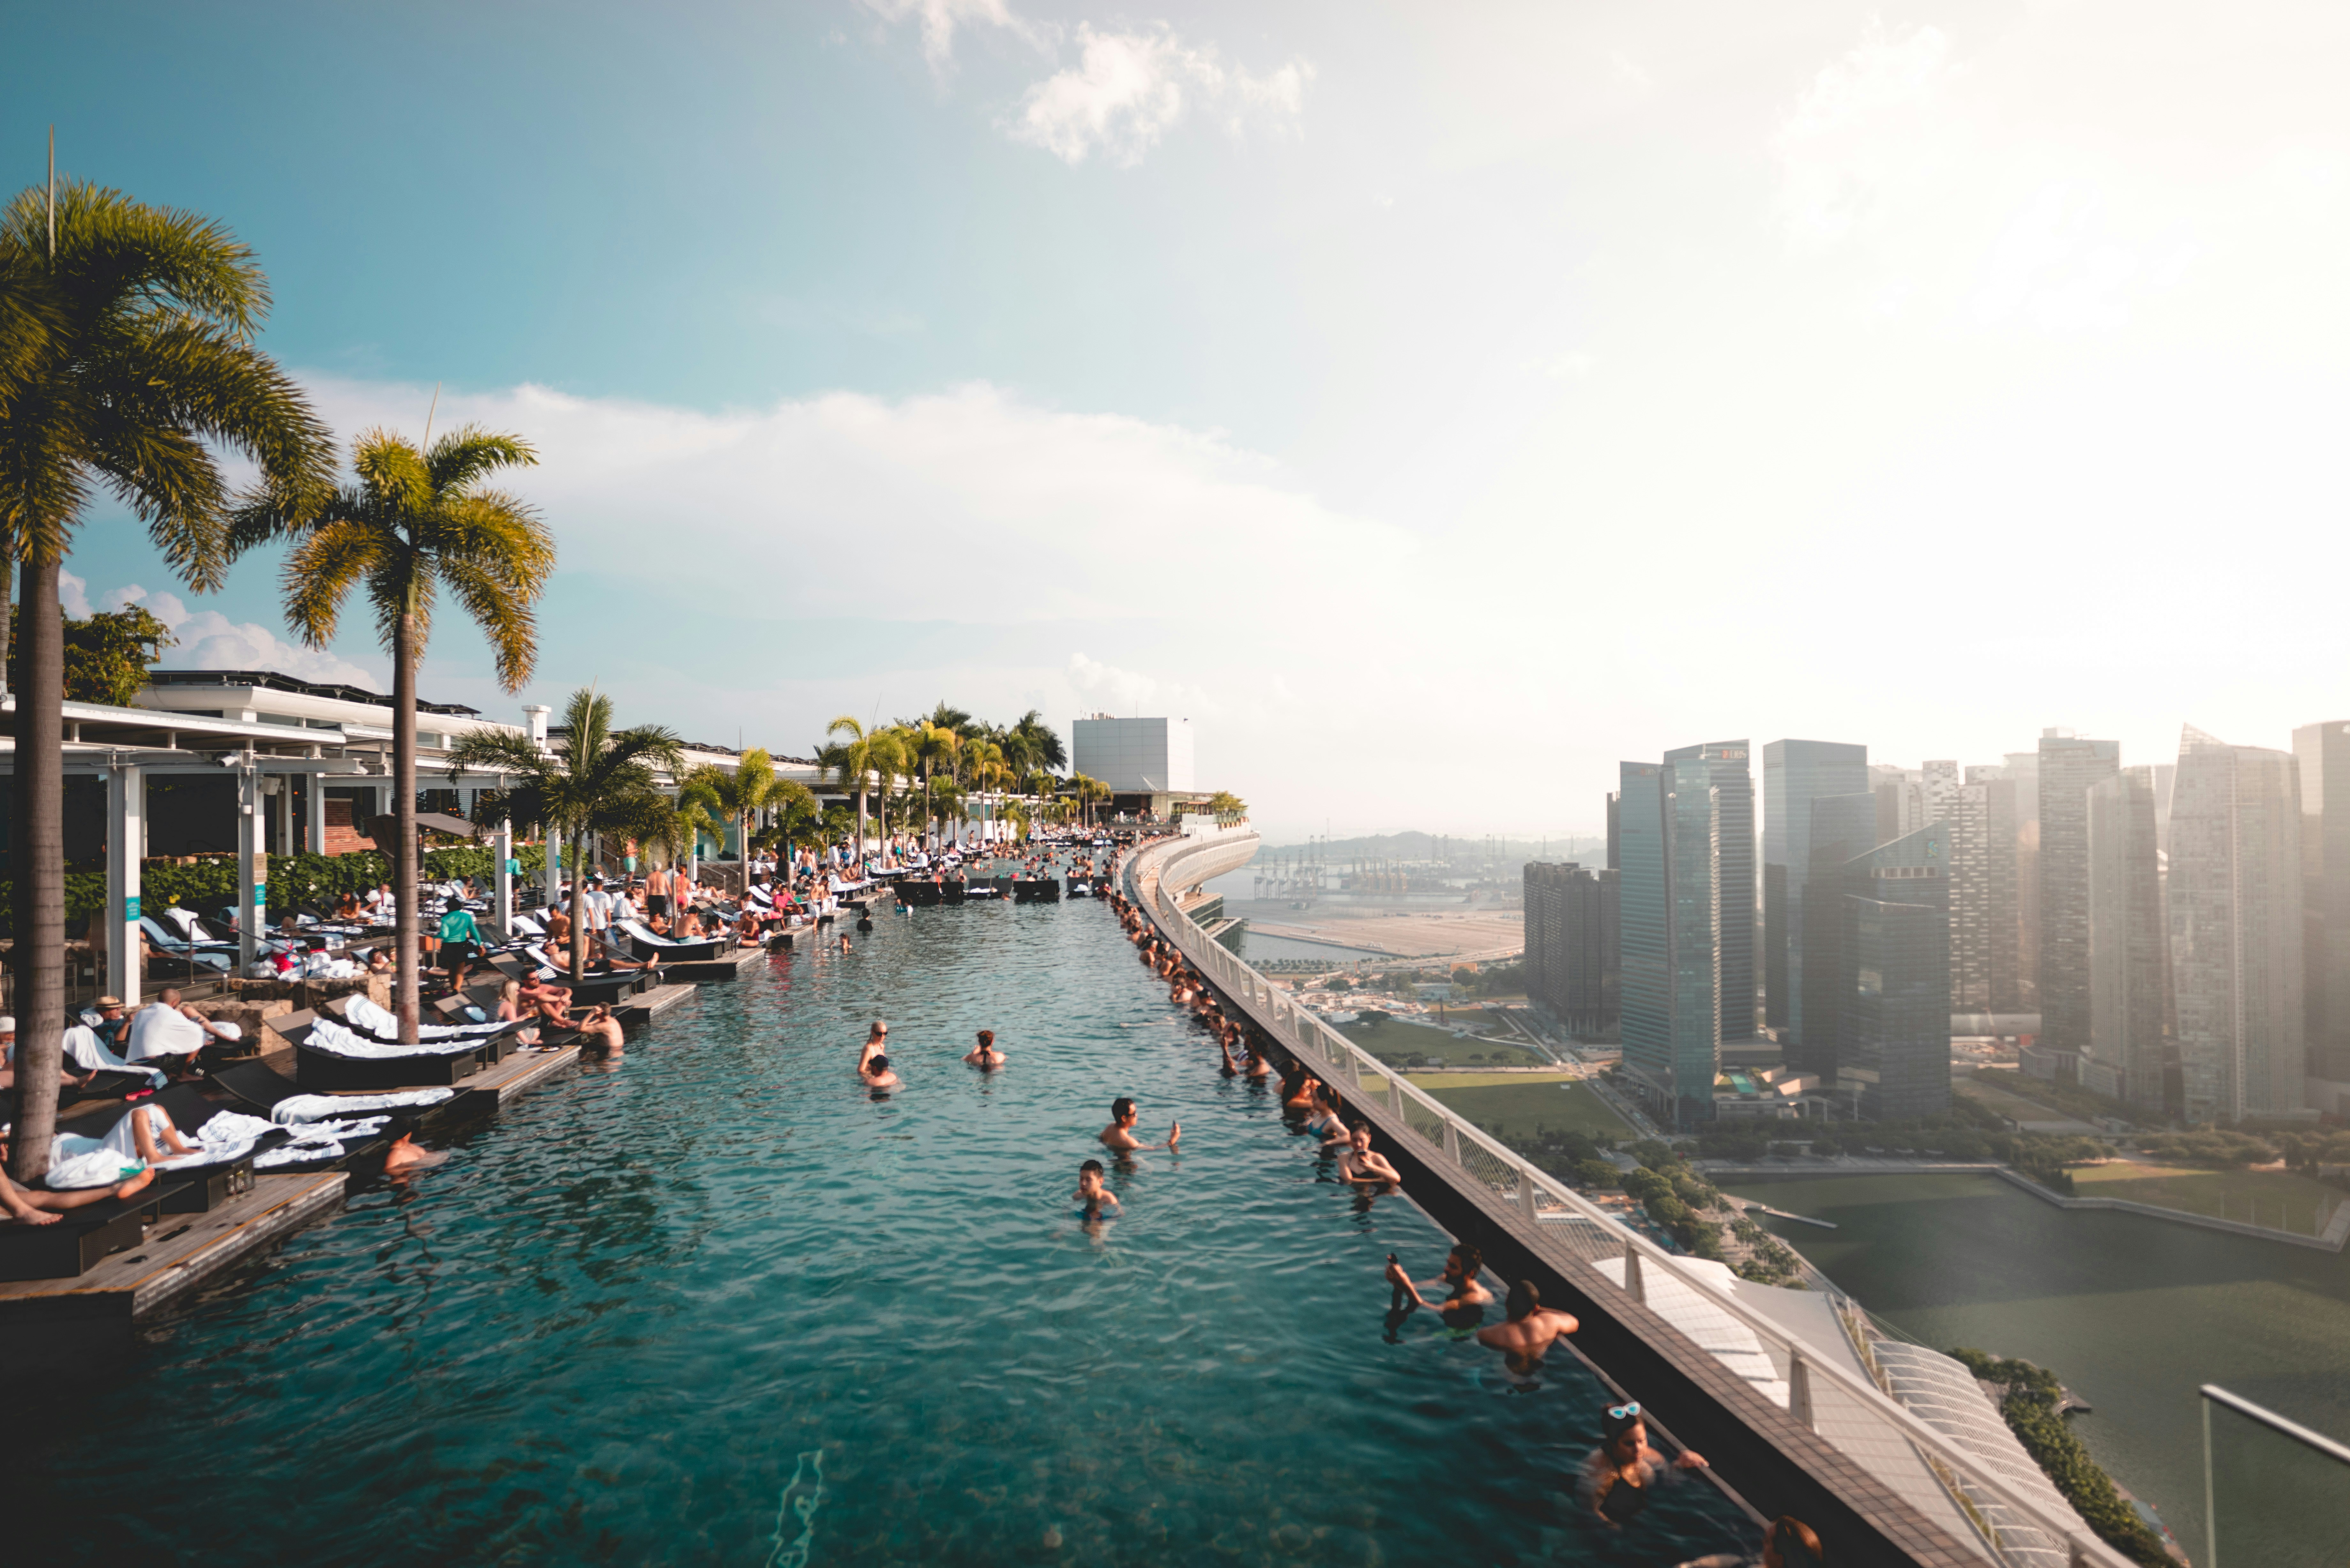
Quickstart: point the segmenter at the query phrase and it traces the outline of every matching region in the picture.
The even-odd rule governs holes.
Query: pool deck
[[[141,1242],[71,1278],[0,1283],[0,1366],[11,1370],[40,1370],[91,1350],[119,1349],[127,1342],[132,1324],[182,1300],[198,1286],[224,1273],[261,1249],[339,1207],[348,1179],[342,1171],[304,1175],[257,1176],[253,1189],[200,1215],[164,1214],[148,1225]]]

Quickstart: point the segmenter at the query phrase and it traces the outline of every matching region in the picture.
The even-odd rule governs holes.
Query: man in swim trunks
[[[1571,1314],[1541,1306],[1538,1288],[1531,1280],[1521,1278],[1510,1286],[1506,1304],[1506,1322],[1478,1330],[1478,1342],[1503,1353],[1506,1369],[1518,1380],[1531,1379],[1543,1366],[1543,1356],[1558,1337],[1577,1331],[1579,1321]]]
[[[1132,1098],[1121,1096],[1113,1101],[1111,1124],[1098,1135],[1098,1140],[1113,1152],[1124,1154],[1139,1151],[1146,1147],[1135,1136],[1133,1130],[1139,1118],[1139,1109]],[[1165,1144],[1147,1146],[1151,1148],[1176,1149],[1180,1135],[1180,1120],[1170,1123],[1170,1130]]]
[[[1400,1185],[1400,1177],[1389,1161],[1371,1147],[1371,1130],[1367,1123],[1354,1127],[1347,1146],[1339,1156],[1337,1168],[1339,1179],[1350,1185],[1367,1188],[1378,1188]]]

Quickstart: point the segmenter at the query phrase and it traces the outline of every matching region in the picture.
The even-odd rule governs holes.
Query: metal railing
[[[1448,1163],[1515,1207],[1522,1216],[1589,1263],[1622,1262],[1621,1291],[1645,1304],[1644,1276],[1679,1279],[1709,1306],[1732,1318],[1763,1345],[1790,1391],[1790,1414],[1812,1426],[1813,1392],[1825,1383],[1838,1389],[1900,1433],[1944,1483],[1996,1560],[2004,1563],[2055,1562],[2130,1568],[2127,1560],[2071,1520],[2059,1519],[1894,1399],[1878,1385],[1820,1356],[1773,1321],[1682,1272],[1677,1258],[1430,1096],[1342,1034],[1205,933],[1179,906],[1174,892],[1246,862],[1196,871],[1178,864],[1216,850],[1237,851],[1254,834],[1230,832],[1141,846],[1122,870],[1129,897],[1194,967],[1250,1008],[1279,1042],[1342,1093],[1387,1110]],[[2004,1526],[1985,1516],[1988,1508],[2022,1522]]]
[[[2260,1568],[2266,1564],[2350,1563],[2350,1448],[2223,1388],[2206,1384],[2200,1391],[2205,1492],[2205,1568]]]

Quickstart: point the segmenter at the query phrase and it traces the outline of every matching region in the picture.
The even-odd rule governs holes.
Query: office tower
[[[2293,734],[2293,750],[2299,771],[2303,830],[2301,846],[2303,900],[2304,1031],[2311,1102],[2324,1112],[2350,1111],[2350,722],[2334,722],[2297,727]]]
[[[1851,1096],[1863,1116],[1879,1120],[1907,1119],[1947,1113],[1950,1103],[1950,829],[1938,822],[1863,853],[1842,867],[1846,974],[1835,1080],[1839,1094]]]
[[[2060,1051],[2081,1052],[2089,1046],[2089,1031],[2086,791],[2118,772],[2118,742],[2074,738],[2068,731],[2044,730],[2038,751],[2039,836],[2039,982],[2042,1046]]]
[[[1763,978],[1766,1023],[1789,1044],[1800,1039],[1803,1023],[1801,992],[1804,893],[1811,859],[1811,803],[1818,797],[1865,793],[1869,789],[1866,745],[1793,740],[1767,742],[1763,756],[1764,805]]]
[[[1995,919],[1991,898],[1990,787],[1981,784],[1960,784],[1937,802],[1929,794],[1929,804],[1940,811],[1936,820],[1950,830],[1951,1001],[1954,1012],[1992,1012],[1991,971],[1991,926]]]
[[[2039,839],[2038,755],[2036,752],[2004,753],[2002,773],[2013,784],[2016,817],[2017,1012],[2038,1012],[2040,1005],[2038,984],[2040,939],[2038,850]]]
[[[1821,796],[1812,800],[1807,837],[1811,853],[1801,910],[1804,934],[1799,988],[1804,1023],[1802,1037],[1785,1048],[1788,1065],[1834,1083],[1844,1037],[1845,1002],[1852,989],[1852,955],[1845,908],[1846,866],[1876,846],[1877,793],[1866,791],[1850,794]]]
[[[2134,1107],[2159,1113],[2166,1109],[2164,1068],[2168,930],[2163,906],[2158,854],[2156,769],[2143,765],[2124,768],[2087,792],[2089,898],[2090,1061],[2118,1078],[2096,1083],[2085,1070],[2083,1082],[2117,1095]]]
[[[1619,853],[1619,823],[1620,792],[1610,792],[1607,797],[1607,868],[1613,870],[1620,869],[1621,864]]]
[[[1529,863],[1524,869],[1524,910],[1528,993],[1575,1033],[1596,1033],[1617,1022],[1620,946],[1617,872],[1591,870],[1575,864]]]
[[[2171,813],[2168,909],[2173,981],[2186,1116],[2197,1122],[2288,1114],[2305,1103],[2304,997],[2303,956],[2302,816],[2295,759],[2290,753],[2227,745],[2190,726],[2183,732]]]
[[[1719,1071],[1721,1027],[1720,989],[1721,863],[1718,793],[1703,759],[1665,764],[1626,763],[1619,765],[1620,926],[1622,947],[1620,996],[1624,1064],[1628,1076],[1661,1119],[1688,1127],[1711,1116],[1713,1081]]]
[[[1663,760],[1669,765],[1692,761],[1703,762],[1718,795],[1721,856],[1721,1039],[1750,1040],[1756,1034],[1755,849],[1753,786],[1748,742],[1738,740],[1667,751]]]
[[[1878,843],[1887,843],[1924,826],[1927,821],[1924,780],[1920,770],[1906,770],[1892,764],[1871,764],[1868,769],[1870,786],[1876,797],[1876,833]]]
[[[1929,761],[1922,763],[1918,775],[1923,804],[1925,823],[1949,820],[1955,807],[1963,782],[1960,764],[1955,760]]]
[[[2021,943],[2018,786],[2003,766],[1970,766],[1966,771],[1967,789],[1981,789],[1984,836],[1982,968],[1988,996],[1982,1010],[2000,1014],[2023,1012],[2019,957]]]

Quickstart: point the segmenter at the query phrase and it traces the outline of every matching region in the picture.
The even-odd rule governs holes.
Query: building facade
[[[1746,1040],[1755,1035],[1757,1002],[1756,939],[1757,881],[1753,784],[1748,742],[1741,740],[1669,750],[1663,759],[1669,766],[1692,761],[1702,762],[1717,795],[1721,867],[1721,928],[1720,947],[1721,1037],[1725,1040]]]
[[[1575,1033],[1596,1033],[1616,1025],[1619,1019],[1620,948],[1619,874],[1614,870],[1587,868],[1576,864],[1528,863],[1523,872],[1525,951],[1528,994]]]
[[[1761,960],[1767,1025],[1790,1045],[1803,1038],[1803,917],[1804,890],[1811,862],[1811,808],[1814,799],[1866,792],[1869,788],[1866,745],[1782,739],[1763,748],[1763,908]]]
[[[2119,742],[2075,738],[2067,731],[2044,731],[2038,748],[2039,1009],[2043,1022],[2039,1043],[2043,1048],[2078,1054],[2088,1047],[2091,1018],[2089,991],[2087,792],[2118,771]]]
[[[2334,722],[2297,727],[2293,737],[2301,794],[2305,1044],[2311,1103],[2327,1112],[2350,1111],[2350,722]]]
[[[1074,771],[1102,782],[1118,794],[1155,795],[1192,792],[1196,789],[1192,731],[1187,719],[1122,718],[1098,713],[1072,722],[1071,758]]]
[[[2185,1115],[2197,1123],[2290,1114],[2305,1104],[2304,992],[2303,952],[2302,814],[2295,759],[2291,753],[2228,745],[2189,725],[2182,735],[2169,827],[2168,909],[2171,959]]]
[[[1786,1064],[1799,1073],[1817,1075],[1825,1084],[1835,1082],[1845,1039],[1844,1016],[1853,987],[1851,938],[1844,903],[1849,892],[1847,867],[1876,846],[1877,794],[1873,791],[1814,798],[1807,838],[1812,857],[1805,880],[1803,909],[1804,940],[1800,988],[1804,1019],[1803,1035],[1786,1046]]]
[[[1721,1015],[1720,929],[1721,920],[1720,813],[1708,763],[1694,759],[1670,763],[1620,763],[1618,836],[1622,956],[1620,988],[1623,1060],[1628,1079],[1661,1120],[1686,1127],[1708,1118],[1720,1061]]]
[[[2166,1018],[2168,1011],[2168,926],[2162,900],[2155,768],[2133,765],[2091,787],[2087,794],[2091,1026],[2087,1058],[2103,1070],[2095,1076],[2131,1106],[2158,1114],[2166,1110]]]
[[[1836,1085],[1865,1118],[1878,1120],[1907,1119],[1945,1114],[1950,1102],[1950,831],[1937,822],[1866,852],[1846,864],[1843,873],[1847,989],[1842,1002]]]

